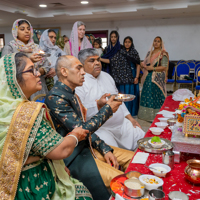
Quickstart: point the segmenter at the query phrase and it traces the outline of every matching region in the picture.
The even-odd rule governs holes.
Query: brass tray
[[[115,96],[115,99],[114,100],[122,102],[128,102],[134,100],[136,96],[135,95],[127,94],[120,94],[122,95],[118,94],[111,94],[111,95],[107,97],[110,98],[111,96]]]
[[[148,197],[149,190],[147,190],[145,189],[144,195],[141,197],[133,197],[135,198],[127,196],[124,192],[124,187],[123,185],[124,181],[128,179],[127,176],[127,174],[131,173],[131,171],[130,172],[120,175],[119,175],[112,179],[110,184],[111,192],[112,196],[115,197],[116,193],[117,193],[126,200],[141,200]],[[117,182],[119,179],[119,183],[122,183],[122,186],[117,192],[112,189],[113,183]],[[163,187],[162,186],[157,189],[163,190]],[[142,174],[141,173],[136,171],[132,171],[134,173],[138,173]]]
[[[165,144],[159,149],[154,148],[148,143],[148,139],[149,140],[153,137],[145,137],[147,138],[143,138],[137,141],[138,147],[141,150],[151,153],[161,153],[165,151],[173,149],[174,146],[172,142],[166,139],[162,138],[161,139],[165,141]]]

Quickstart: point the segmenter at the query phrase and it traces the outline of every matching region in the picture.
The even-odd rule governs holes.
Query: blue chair
[[[176,84],[177,82],[180,88],[180,84],[192,84],[192,92],[193,90],[193,81],[191,80],[181,80],[180,77],[182,75],[190,77],[190,68],[188,64],[184,63],[185,64],[181,64],[177,65],[176,72],[177,77]]]
[[[186,61],[184,60],[179,60],[177,63],[177,65],[182,63],[186,63]]]
[[[167,79],[167,84],[172,84],[170,91],[174,91],[174,87],[175,77],[176,66],[175,68],[174,66],[172,74],[172,79]]]
[[[194,73],[195,63],[193,62],[187,62],[187,63],[190,67],[190,76],[193,80],[195,77],[195,71]]]
[[[45,102],[45,98],[41,99],[43,100],[36,100],[36,102],[44,103]]]
[[[190,70],[195,68],[195,63],[193,62],[190,62],[186,63],[190,66]]]
[[[45,100],[46,94],[40,94],[34,97],[34,98],[31,100],[36,102],[44,103]],[[41,99],[41,97],[44,97]],[[39,98],[40,98],[40,99]]]
[[[198,76],[198,73],[200,73],[200,65],[196,71],[196,87],[194,88],[197,90],[195,91],[200,90],[200,84],[199,86],[200,80],[200,76]]]
[[[196,65],[200,63],[200,61],[195,61],[195,63]]]
[[[175,81],[174,77],[175,73],[175,66],[172,73],[172,79],[168,79],[167,82],[168,83],[174,83]]]
[[[194,80],[193,80],[196,84],[196,76],[197,78],[196,74],[197,76],[197,71],[200,66],[200,63],[196,65],[194,71]]]

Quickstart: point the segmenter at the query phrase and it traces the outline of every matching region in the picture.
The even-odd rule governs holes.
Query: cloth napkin
[[[190,99],[190,97],[194,98],[194,95],[190,90],[186,89],[179,89],[172,94],[172,99],[175,101],[183,101],[187,98]]]
[[[138,152],[137,152],[136,156],[135,154],[133,161],[132,159],[132,163],[145,164],[148,158],[149,154],[150,153]]]
[[[164,110],[161,111],[156,114],[168,115],[172,115],[176,113],[175,112]]]

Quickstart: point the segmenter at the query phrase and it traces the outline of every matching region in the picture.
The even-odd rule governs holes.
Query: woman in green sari
[[[82,127],[76,128],[67,136],[63,137],[55,131],[52,121],[45,104],[28,101],[30,96],[41,88],[40,74],[34,66],[31,60],[24,53],[17,53],[15,54],[9,54],[3,57],[0,61],[0,196],[2,200],[11,200],[15,199],[20,200],[32,200],[36,199],[41,200],[49,199],[58,200],[62,199],[73,200],[77,199],[88,200],[92,199],[91,194],[83,184],[69,176],[68,172],[62,159],[68,157],[73,151],[78,142],[84,140],[87,134],[86,130],[82,129]]]
[[[161,37],[157,36],[154,40],[151,49],[147,54],[147,55],[143,63],[141,63],[141,67],[143,68],[143,76],[141,82],[143,84],[143,88],[142,90],[139,110],[138,117],[139,118],[143,120],[152,122],[159,111],[164,102],[165,99],[167,95],[166,90],[166,76],[168,68],[169,61],[168,54],[165,50],[163,42]]]

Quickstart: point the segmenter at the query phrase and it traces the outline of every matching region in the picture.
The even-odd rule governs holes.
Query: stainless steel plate
[[[39,56],[46,57],[50,57],[52,55],[50,54],[43,54],[42,53],[38,54]]]
[[[120,190],[120,195],[117,191],[117,193],[121,196],[126,200],[140,200],[144,198],[147,198],[148,196],[149,190],[146,190],[145,188],[145,192],[143,196],[141,197],[133,197],[135,198],[127,196],[124,192],[124,185],[123,187],[124,181],[128,179],[127,176],[128,173],[129,175],[129,172],[121,175],[119,175],[112,179],[110,184],[111,192],[111,193],[114,198],[116,194],[115,191],[112,190],[112,187],[113,183],[117,182],[119,180],[117,179],[123,178],[125,179],[121,182],[121,180],[119,183],[122,183],[122,186]],[[163,190],[163,187],[162,186],[157,189]],[[138,171],[134,171],[132,172],[136,172]],[[138,173],[140,173],[139,171]]]
[[[118,94],[113,94],[108,97],[109,98],[114,95],[115,97],[115,99],[116,101],[127,102],[134,100],[136,96],[135,95],[127,94],[123,94],[123,96],[121,96]]]
[[[173,149],[173,147],[174,147],[172,142],[166,139],[160,138],[165,141],[165,144],[159,149],[154,148],[148,143],[148,139],[149,140],[153,137],[145,137],[147,138],[143,138],[139,140],[138,139],[137,145],[138,143],[138,148],[144,151],[151,153],[161,153],[165,151]]]

